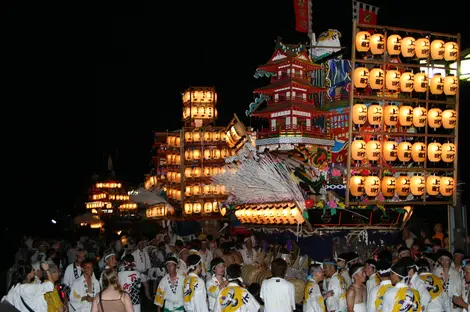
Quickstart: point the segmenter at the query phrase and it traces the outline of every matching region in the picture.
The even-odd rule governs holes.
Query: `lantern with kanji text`
[[[352,119],[354,124],[358,125],[362,125],[366,123],[367,119],[367,106],[364,104],[360,103],[356,103],[353,107],[353,114]]]
[[[447,61],[453,61],[457,60],[458,52],[458,45],[454,42],[446,42],[444,46],[444,59]]]
[[[386,176],[382,178],[381,187],[382,191],[382,195],[385,197],[392,197],[395,195],[396,183],[396,178],[392,176]]]
[[[401,126],[408,127],[412,125],[413,123],[413,109],[411,106],[403,105],[400,107],[399,114],[399,122]]]
[[[401,74],[400,79],[400,86],[401,92],[412,92],[414,89],[414,73],[412,72],[405,72]]]
[[[411,155],[414,162],[419,162],[417,163],[424,162],[426,158],[426,145],[422,142],[415,142],[412,146]]]
[[[431,108],[428,112],[428,117],[427,115],[428,123],[429,127],[434,128],[439,128],[442,124],[442,110],[438,108]]]
[[[444,57],[444,53],[445,49],[444,45],[445,45],[444,41],[439,39],[436,39],[432,41],[431,46],[431,58],[434,60],[442,60]]]
[[[417,92],[426,92],[428,85],[428,78],[426,74],[427,73],[421,72],[414,75],[414,90]]]
[[[442,154],[442,145],[438,142],[433,142],[428,144],[427,155],[428,153],[428,160],[431,162],[438,162],[441,160]]]
[[[415,175],[410,178],[410,191],[412,195],[417,196],[421,196],[424,194],[425,186],[425,180],[423,176],[419,175]]]
[[[370,38],[370,52],[371,50],[372,54],[377,55],[383,54],[385,51],[385,37],[384,35],[379,33],[374,33]]]
[[[369,80],[369,70],[365,67],[359,67],[354,70],[354,86],[357,88],[366,88],[368,84]]]
[[[366,142],[363,140],[359,138],[356,138],[351,144],[351,155],[352,159],[356,161],[363,161],[366,155]]]
[[[398,122],[399,110],[398,106],[392,104],[390,105],[385,106],[384,111],[384,124],[388,126],[395,126]]]
[[[357,176],[357,175],[351,177],[349,183],[349,187],[351,195],[358,197],[363,195],[365,190],[364,189],[365,178],[362,176]]]
[[[401,44],[401,52],[403,57],[414,57],[415,53],[415,42],[416,42],[415,38],[409,36],[404,38],[403,37]]]
[[[432,196],[435,196],[439,194],[440,188],[440,177],[435,175],[431,175],[427,177],[426,184],[426,193]]]
[[[366,145],[366,155],[368,160],[371,161],[376,161],[380,158],[381,150],[381,142],[375,139],[372,139],[368,141]]]
[[[443,93],[444,85],[444,79],[441,75],[440,73],[435,73],[433,77],[430,80],[430,90],[432,94],[439,95]]]
[[[410,191],[410,178],[406,175],[400,175],[396,180],[396,193],[401,197],[405,197],[409,195]]]
[[[356,35],[356,48],[358,52],[368,52],[370,48],[370,33],[367,31],[359,31]]]
[[[420,58],[427,58],[429,54],[430,50],[430,40],[427,38],[420,38],[416,40],[415,45],[415,52],[417,57]]]
[[[396,34],[391,34],[393,35],[388,36],[387,41],[387,52],[391,55],[399,55],[401,52],[401,44],[402,38],[401,36]]]
[[[375,90],[379,90],[383,88],[384,84],[385,78],[384,70],[380,68],[374,68],[370,71],[369,78],[369,84],[371,88]]]
[[[403,162],[408,162],[410,161],[412,157],[411,153],[412,149],[412,145],[410,142],[406,141],[403,141],[399,143],[398,148],[398,159]]]
[[[457,77],[452,75],[449,75],[444,78],[444,94],[447,95],[456,95],[458,88],[458,81]]]
[[[383,110],[381,106],[377,104],[371,104],[368,109],[367,114],[368,112],[368,121],[370,125],[375,126],[381,125],[383,116]]]
[[[398,155],[398,143],[394,141],[388,140],[390,141],[385,141],[383,144],[383,157],[385,161],[390,162],[394,161],[397,159]]]
[[[400,86],[400,78],[401,76],[399,71],[397,70],[388,70],[386,73],[386,88],[390,91],[397,91]]]
[[[441,150],[442,154],[441,155],[441,159],[443,162],[450,163],[454,161],[456,153],[456,145],[453,143],[448,142],[443,144],[442,143]]]
[[[413,126],[419,128],[419,127],[423,127],[426,125],[427,117],[427,111],[425,107],[422,107],[418,106],[413,109]]]
[[[379,177],[375,176],[367,176],[365,179],[364,187],[366,195],[370,197],[374,197],[378,195],[381,189],[381,185]]]
[[[457,114],[455,110],[451,109],[447,109],[442,112],[442,126],[446,129],[453,129],[456,127],[457,121]]]
[[[452,177],[444,176],[440,178],[440,182],[439,191],[440,192],[442,196],[447,196],[445,197],[451,196],[453,195],[455,187],[455,182],[453,178]]]

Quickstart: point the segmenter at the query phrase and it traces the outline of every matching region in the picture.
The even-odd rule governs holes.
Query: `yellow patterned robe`
[[[337,312],[347,311],[346,294],[347,289],[346,282],[342,276],[337,272],[330,278],[328,285],[328,291],[333,291],[333,296],[328,297],[326,301],[327,310],[331,311],[333,310]]]
[[[167,273],[162,279],[158,285],[155,297],[154,304],[158,306],[163,307],[165,312],[183,311],[183,294],[184,276],[179,274],[178,274],[176,279],[174,285],[172,285],[171,280]]]
[[[422,308],[420,300],[420,296],[418,291],[410,287],[406,284],[402,282],[398,282],[395,286],[387,290],[384,297],[382,312],[422,312]]]
[[[368,291],[368,296],[367,301],[368,311],[372,311],[381,312],[383,307],[383,304],[384,296],[387,291],[388,290],[393,287],[393,286],[390,280],[383,280],[379,285],[375,287],[369,292]]]
[[[206,289],[204,281],[197,275],[193,273],[189,273],[184,280],[183,292],[184,302],[184,308],[186,312],[208,312],[208,307],[206,293]]]
[[[326,312],[326,307],[320,289],[319,285],[317,284],[315,280],[310,279],[306,282],[304,293],[303,312]]]
[[[227,286],[220,291],[219,295],[214,308],[213,312],[251,312],[260,310],[260,305],[251,293],[249,293],[246,289],[241,287],[236,283],[230,282]]]

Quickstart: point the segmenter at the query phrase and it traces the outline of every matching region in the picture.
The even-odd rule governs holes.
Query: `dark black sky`
[[[53,210],[69,211],[86,192],[92,173],[105,171],[107,154],[115,155],[115,168],[119,176],[137,184],[149,170],[152,131],[180,128],[180,92],[190,85],[215,85],[219,95],[219,124],[224,125],[236,112],[240,117],[253,99],[252,89],[266,83],[252,78],[256,67],[268,60],[272,53],[276,37],[280,35],[287,44],[307,41],[306,35],[295,32],[293,1],[246,0],[241,1],[153,1],[133,6],[75,4],[9,3],[2,10],[2,34],[3,114],[5,171],[7,175],[4,199],[13,202],[3,207],[34,220],[39,214],[48,217]],[[462,32],[463,47],[469,47],[470,36],[463,11],[441,5],[442,17],[434,4],[418,9],[419,1],[411,8],[410,1],[368,1],[380,7],[378,24],[453,33]],[[317,1],[313,0],[313,28],[317,34],[331,27],[343,33],[342,44],[349,47],[351,40],[351,3],[347,1]]]

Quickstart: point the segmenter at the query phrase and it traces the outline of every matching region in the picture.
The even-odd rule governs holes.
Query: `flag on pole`
[[[379,7],[374,6],[361,2],[357,1],[353,1],[353,19],[355,19],[359,24],[376,25],[377,25],[377,16],[379,9]]]
[[[303,33],[309,33],[310,35],[311,29],[311,0],[294,0],[294,4],[296,24],[296,31]]]

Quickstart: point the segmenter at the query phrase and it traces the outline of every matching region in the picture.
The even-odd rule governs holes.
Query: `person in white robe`
[[[349,256],[347,253],[343,253],[339,255],[335,259],[339,275],[341,275],[343,278],[346,284],[346,288],[348,288],[351,284],[351,279],[348,270],[347,266],[347,262],[349,258]]]
[[[73,282],[77,279],[82,276],[82,267],[81,265],[85,258],[85,251],[82,249],[76,249],[76,257],[75,262],[68,265],[65,271],[62,281],[63,287],[65,292],[68,298],[70,295],[70,290]]]
[[[184,310],[187,312],[208,312],[208,308],[205,284],[203,280],[200,276],[202,272],[201,256],[193,254],[188,256],[188,268],[187,275],[184,280],[183,292],[184,298]]]
[[[140,273],[135,270],[135,258],[131,255],[126,255],[122,261],[123,270],[118,273],[119,283],[124,291],[126,291],[129,295],[135,312],[141,312],[141,307],[140,296],[141,280]]]
[[[347,289],[347,285],[345,280],[341,274],[337,270],[336,262],[330,259],[326,259],[323,263],[325,271],[325,274],[331,279],[329,279],[327,291],[334,294],[326,299],[326,306],[328,311],[342,312],[347,311],[346,295]]]
[[[399,259],[397,263],[404,265],[408,271],[407,281],[409,286],[418,291],[420,295],[420,301],[422,309],[426,310],[427,306],[431,300],[431,297],[425,284],[423,280],[419,276],[418,272],[418,268],[415,263],[415,262],[411,256],[406,256],[408,257],[403,257]]]
[[[369,259],[365,261],[364,271],[367,275],[366,288],[368,294],[372,289],[380,284],[380,279],[378,275],[376,273],[376,261],[373,259]]]
[[[200,241],[201,245],[201,247],[198,253],[200,256],[203,269],[202,273],[202,277],[206,280],[210,279],[211,275],[211,262],[213,259],[213,255],[211,251],[209,250],[208,245],[208,240],[204,239]]]
[[[391,275],[391,264],[388,260],[384,259],[380,259],[376,264],[376,274],[380,279],[380,284],[370,290],[367,295],[367,312],[382,312],[383,306],[383,302],[384,296],[388,289],[393,287],[392,283],[390,279]]]
[[[418,270],[419,277],[425,285],[431,299],[426,306],[425,312],[440,312],[445,311],[445,306],[446,302],[445,293],[443,288],[443,284],[439,277],[431,273],[428,261],[424,259],[419,259],[416,263]]]
[[[169,312],[184,311],[184,300],[183,291],[184,281],[185,277],[181,274],[178,273],[177,268],[178,260],[174,257],[168,257],[165,264],[168,272],[160,281],[156,293],[154,303],[157,307],[159,312]]]
[[[389,288],[385,293],[383,303],[382,312],[421,312],[422,310],[419,292],[409,286],[407,282],[408,274],[408,270],[405,265],[395,263],[391,268],[391,279],[393,287]]]
[[[210,266],[210,276],[206,283],[207,293],[208,297],[209,311],[213,311],[218,297],[221,290],[228,285],[228,281],[225,277],[225,273],[226,269],[224,260],[219,257],[212,259]]]
[[[453,304],[463,309],[464,312],[470,312],[470,258],[466,258],[462,260],[461,265],[464,272],[464,278],[462,287],[463,291],[463,295],[458,297],[456,296],[453,297]]]
[[[243,247],[240,251],[241,254],[243,259],[243,264],[247,265],[251,265],[256,264],[256,262],[258,258],[258,254],[255,248],[253,248],[253,243],[251,237],[246,237],[248,238],[245,238]]]
[[[147,246],[147,250],[146,250],[149,255],[150,260],[151,264],[151,268],[149,270],[149,274],[148,274],[151,285],[150,286],[150,290],[152,295],[154,294],[161,279],[166,274],[165,263],[165,244],[161,241],[155,246],[151,245]]]
[[[462,285],[462,280],[459,273],[455,268],[451,267],[452,255],[448,251],[444,249],[440,249],[437,253],[437,264],[434,269],[433,274],[437,276],[442,280],[446,297],[446,311],[453,312],[461,312],[460,308],[454,306],[451,299],[455,296],[459,297],[463,294]]]
[[[309,268],[309,274],[307,278],[307,282],[305,286],[304,295],[303,308],[303,312],[326,312],[326,307],[323,296],[320,289],[319,284],[323,281],[324,277],[324,270],[320,264],[312,264]],[[328,295],[332,295],[329,292]]]
[[[142,284],[144,285],[145,293],[146,297],[151,300],[150,290],[149,286],[148,277],[148,272],[151,267],[150,259],[148,253],[144,251],[146,243],[145,241],[140,241],[137,246],[137,248],[132,254],[135,260],[136,269],[139,273],[140,271]]]
[[[296,307],[295,296],[295,288],[293,284],[287,280],[285,278],[288,266],[286,261],[281,258],[276,258],[271,264],[272,277],[263,281],[261,285],[260,297],[264,302],[264,311],[269,312],[283,311],[288,312],[294,311]]]
[[[178,261],[178,267],[177,269],[179,273],[185,276],[187,275],[187,260],[190,254],[190,250],[186,248],[182,248],[178,253],[176,257],[177,257]]]
[[[103,290],[108,286],[103,284],[103,275],[104,271],[110,268],[117,269],[117,258],[115,253],[113,253],[115,252],[111,250],[107,252],[106,252],[103,258],[105,264],[103,269],[102,270],[99,281],[101,286],[101,289]]]
[[[253,295],[246,288],[241,277],[241,266],[238,264],[231,264],[227,269],[228,285],[220,290],[220,291],[214,307],[213,312],[256,312],[260,311],[260,304]]]
[[[82,312],[87,312],[91,311],[92,303],[94,299],[99,293],[101,291],[99,282],[96,278],[93,272],[93,264],[91,260],[84,260],[82,264],[83,275],[77,279],[72,283],[70,296],[69,303],[69,311]]]

